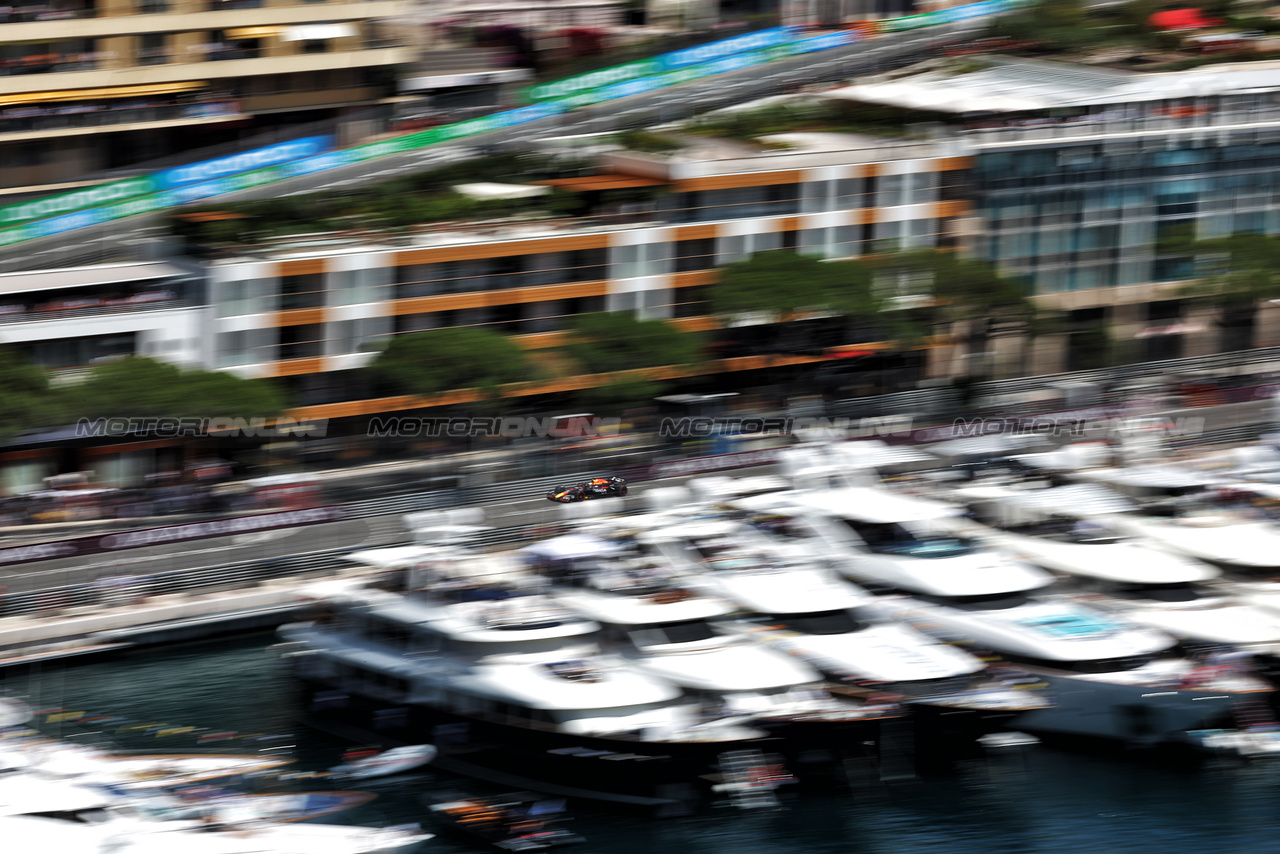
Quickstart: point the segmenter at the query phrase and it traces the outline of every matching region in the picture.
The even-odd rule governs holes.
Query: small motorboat
[[[372,793],[332,791],[250,794],[220,787],[202,786],[182,790],[173,796],[141,802],[156,816],[171,820],[213,817],[221,824],[226,826],[265,822],[280,824],[311,821],[366,804],[378,796]]]
[[[351,759],[344,763],[330,769],[331,773],[340,779],[369,779],[388,776],[412,770],[430,762],[437,756],[437,747],[428,744],[397,747],[378,753]]]
[[[580,836],[552,826],[553,822],[568,819],[563,800],[547,798],[528,792],[482,797],[459,796],[438,800],[425,796],[431,813],[442,827],[481,845],[505,852],[537,852],[584,842]]]

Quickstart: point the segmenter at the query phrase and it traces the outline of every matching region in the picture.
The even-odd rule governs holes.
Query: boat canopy
[[[864,522],[882,524],[931,520],[957,516],[964,512],[960,506],[933,500],[902,495],[883,489],[868,487],[852,487],[843,489],[821,490],[798,493],[791,498],[795,504],[827,515],[857,519]]]
[[[1126,468],[1111,468],[1079,473],[1079,477],[1092,481],[1122,486],[1161,489],[1184,489],[1222,485],[1222,479],[1218,476],[1210,473],[1169,466],[1155,465],[1149,465]]]
[[[350,553],[345,556],[347,560],[367,566],[374,569],[389,569],[413,565],[432,556],[435,552],[421,546],[402,546],[389,548],[369,549]]]
[[[926,450],[933,455],[950,458],[967,457],[989,457],[1006,455],[1012,452],[1042,446],[1049,442],[1045,437],[1037,434],[993,434],[981,436],[950,440],[926,446]]]
[[[638,539],[643,542],[659,542],[673,539],[690,538],[730,537],[741,533],[741,523],[732,520],[717,518],[691,520],[686,522],[656,529],[642,534]]]
[[[1084,469],[1103,464],[1111,452],[1109,446],[1101,442],[1080,442],[1052,450],[1034,453],[1014,455],[1013,459],[1029,467],[1042,470],[1070,471]]]
[[[584,533],[575,533],[543,540],[520,549],[517,553],[526,560],[561,561],[572,560],[620,553],[624,550],[620,543]]]
[[[1079,516],[1092,516],[1135,512],[1138,508],[1136,504],[1127,498],[1103,486],[1096,484],[1074,484],[1047,489],[1018,491],[1013,490],[994,498],[1001,503],[1021,508],[1040,510],[1049,513],[1061,513]]]

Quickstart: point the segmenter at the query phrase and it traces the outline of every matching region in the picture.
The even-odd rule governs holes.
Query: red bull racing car
[[[547,496],[548,500],[559,503],[573,503],[593,499],[614,496],[624,496],[628,494],[628,485],[625,479],[618,477],[605,478],[601,477],[577,484],[556,486]]]

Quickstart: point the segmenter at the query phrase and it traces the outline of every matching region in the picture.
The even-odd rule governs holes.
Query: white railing
[[[1130,118],[1095,120],[1087,118],[1048,124],[1012,126],[961,131],[959,135],[972,146],[979,147],[1021,144],[1030,141],[1090,138],[1111,139],[1128,135],[1143,136],[1159,133],[1190,131],[1209,128],[1218,129],[1238,128],[1243,129],[1280,124],[1280,109],[1266,108],[1246,111],[1231,110],[1206,112],[1199,115],[1183,117],[1169,117],[1149,116]]]

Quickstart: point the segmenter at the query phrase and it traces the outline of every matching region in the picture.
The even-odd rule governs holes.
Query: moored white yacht
[[[404,591],[374,589],[354,583],[322,589],[319,594],[329,614],[279,629],[296,677],[304,684],[312,718],[405,742],[431,742],[440,750],[434,765],[494,782],[558,794],[659,808],[684,808],[698,796],[703,778],[724,751],[751,747],[768,740],[761,730],[704,714],[708,710],[682,697],[679,687],[637,671],[616,657],[601,655],[595,644],[600,625],[578,617],[546,597],[456,582],[445,587],[431,566],[420,565],[407,575]],[[436,562],[455,570],[467,555],[441,549]]]
[[[1146,538],[1167,549],[1238,572],[1254,572],[1280,569],[1280,525],[1268,519],[1251,518],[1222,498],[1220,491],[1231,486],[1213,475],[1161,466],[1145,466],[1126,469],[1101,469],[1079,472],[1072,476],[1080,480],[1101,484],[1139,499],[1137,511],[1107,516],[1109,523],[1128,533]]]
[[[1055,707],[1024,714],[1017,726],[1035,734],[1108,739],[1143,748],[1190,741],[1187,733],[1233,722],[1242,708],[1268,696],[1273,686],[1249,673],[1223,674],[1179,654],[1176,640],[1163,632],[1135,625],[1122,617],[1068,601],[1037,601],[1020,593],[974,597],[889,596],[880,600],[886,614],[911,623],[943,640],[959,643],[979,653],[994,654],[1016,666],[1043,678],[1051,686]]]
[[[744,500],[738,505],[763,513],[780,513],[792,516],[808,535],[799,538],[785,535],[774,539],[793,543],[817,557],[834,560],[837,567],[856,583],[881,589],[918,591],[950,596],[975,596],[1014,590],[1031,590],[1051,584],[1052,577],[1005,552],[957,532],[950,522],[964,511],[957,505],[896,493],[880,487],[848,487],[839,489],[805,490]]]
[[[1264,670],[1273,671],[1280,647],[1280,615],[1238,598],[1230,585],[1217,582],[1222,572],[1210,564],[1155,547],[1151,542],[1127,534],[1098,520],[1101,512],[1131,512],[1133,503],[1096,485],[1082,484],[1041,489],[992,484],[956,490],[955,495],[973,509],[978,519],[997,527],[983,529],[979,535],[1021,554],[1026,560],[1063,575],[1057,589],[1086,596],[1091,606],[1122,613],[1133,622],[1159,629],[1195,646],[1232,646],[1264,659]]]
[[[73,781],[89,785],[104,785],[136,791],[160,790],[217,780],[258,777],[277,770],[293,762],[290,758],[248,754],[222,754],[214,752],[178,754],[134,754],[105,751],[85,745],[62,742],[40,737],[6,739],[4,763],[40,777]]]
[[[758,643],[749,631],[730,629],[725,620],[739,607],[729,600],[698,587],[697,579],[683,578],[651,543],[597,541],[594,546],[579,534],[540,542],[521,551],[552,581],[555,598],[580,615],[602,624],[608,649],[644,672],[680,686],[687,695],[719,707],[726,713],[742,716],[783,738],[781,749],[796,770],[804,773],[797,760],[804,753],[808,765],[820,764],[816,751],[823,751],[828,766],[863,752],[863,744],[877,740],[880,720],[902,715],[894,705],[832,695],[824,683],[824,675],[801,657]]]
[[[38,849],[17,844],[17,837],[30,833],[44,840],[44,848],[66,854],[123,852],[127,854],[169,851],[188,851],[199,854],[390,854],[406,851],[432,836],[415,827],[365,827],[309,823],[301,824],[281,823],[256,816],[251,820],[230,822],[200,818],[170,818],[171,806],[140,798],[110,794],[104,788],[59,780],[50,780],[20,772],[0,775],[0,832],[5,832],[5,850],[33,851]],[[212,811],[207,818],[219,819]]]
[[[646,534],[673,555],[694,561],[701,572],[688,583],[734,602],[749,613],[733,624],[772,648],[804,659],[848,694],[896,695],[920,717],[926,717],[924,732],[937,737],[944,729],[949,736],[972,738],[1002,728],[1021,712],[1048,706],[1046,697],[1005,684],[974,657],[866,610],[876,599],[842,578],[819,559],[797,560],[759,544],[752,533],[745,533],[741,522],[724,520],[694,522]]]

